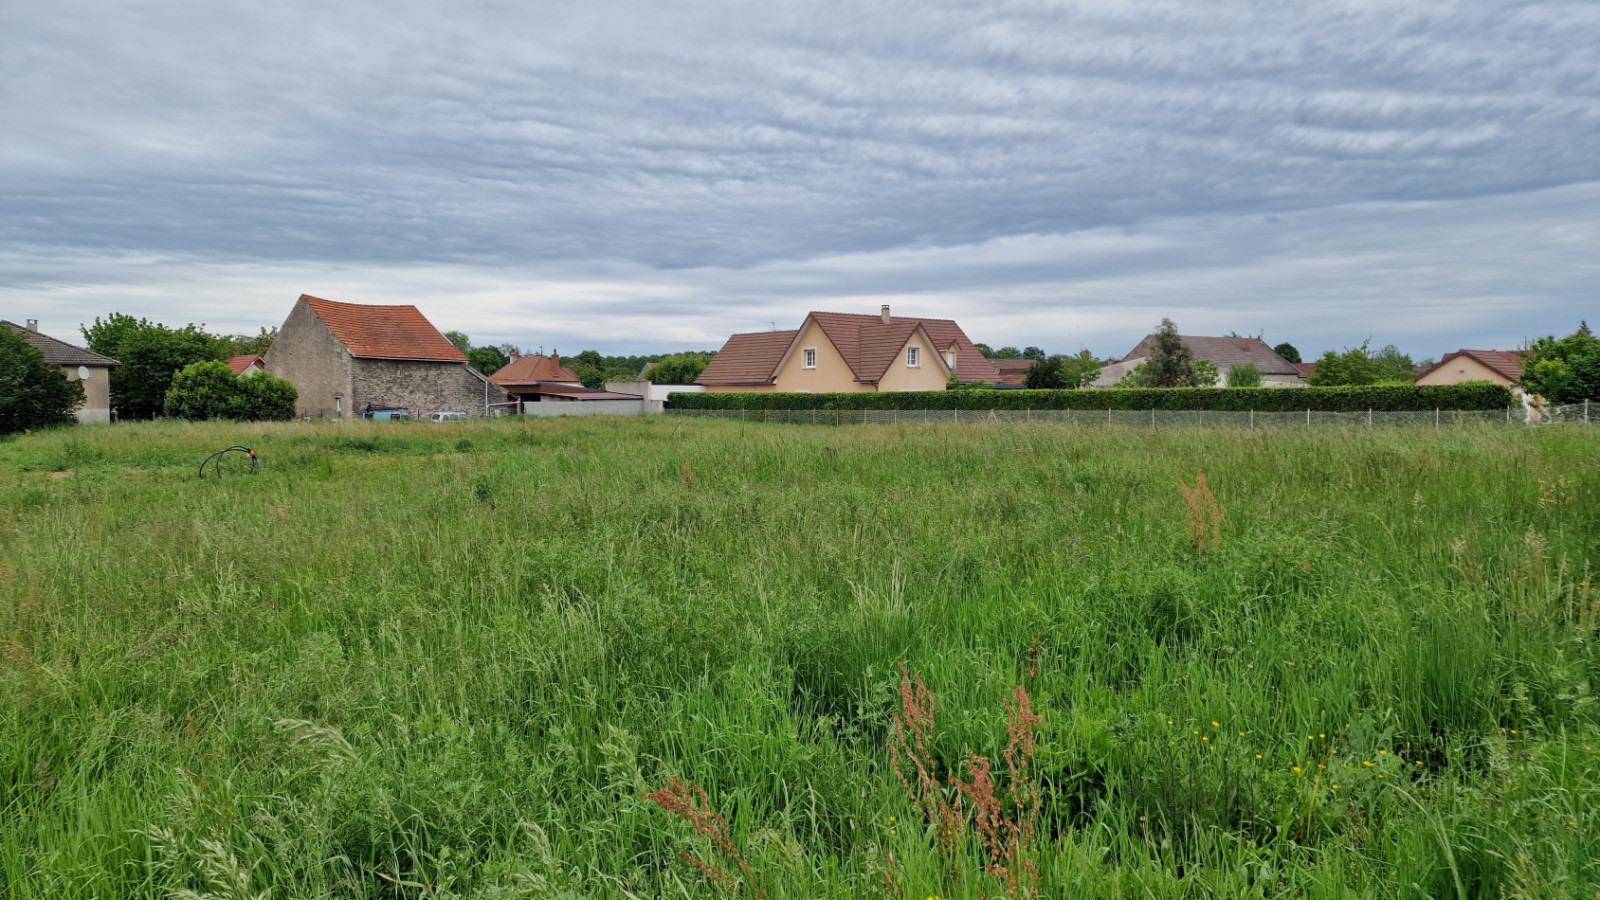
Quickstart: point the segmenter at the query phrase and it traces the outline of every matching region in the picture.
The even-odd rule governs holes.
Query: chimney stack
[[[520,358],[520,354],[516,348],[511,348],[509,355],[509,362],[516,362]]]
[[[887,304],[881,305],[881,318],[882,324],[887,325],[891,324],[890,306]]]
[[[558,350],[552,348],[551,356],[550,357],[553,367],[560,367],[560,359]]]
[[[26,329],[31,332],[38,332],[38,320],[32,319],[26,319]]]

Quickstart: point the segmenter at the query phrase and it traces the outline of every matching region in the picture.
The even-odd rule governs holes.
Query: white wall
[[[660,403],[640,399],[636,400],[602,400],[563,402],[533,402],[523,404],[523,415],[545,417],[607,415],[623,416],[642,415],[660,413]]]

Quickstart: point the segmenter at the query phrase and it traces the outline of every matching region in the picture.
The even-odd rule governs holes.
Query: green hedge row
[[[673,393],[668,404],[676,409],[749,409],[790,410],[819,409],[932,410],[970,409],[977,410],[1043,409],[1110,410],[1302,411],[1351,412],[1359,411],[1498,410],[1514,405],[1510,388],[1486,383],[1448,386],[1409,385],[1353,387],[1057,390],[983,390],[896,392],[804,393],[751,392],[725,393]]]

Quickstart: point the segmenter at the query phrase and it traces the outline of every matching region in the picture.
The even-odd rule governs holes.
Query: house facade
[[[69,381],[80,382],[86,400],[75,412],[80,423],[109,423],[112,419],[109,386],[110,370],[121,365],[117,361],[39,332],[37,320],[28,320],[25,326],[0,319],[0,327],[8,327],[25,338],[31,345],[40,351],[46,364],[60,366]]]
[[[254,375],[265,370],[263,356],[253,354],[251,355],[237,355],[231,358],[227,363],[235,376],[244,377]]]
[[[1421,385],[1451,385],[1480,380],[1520,390],[1520,378],[1525,357],[1523,353],[1512,351],[1469,350],[1464,349],[1446,355],[1436,364],[1419,375],[1415,383]]]
[[[1180,340],[1196,361],[1206,360],[1215,365],[1219,373],[1218,386],[1226,386],[1229,371],[1233,366],[1247,363],[1255,365],[1262,373],[1261,387],[1307,387],[1308,379],[1296,365],[1285,360],[1262,337],[1219,337],[1181,336]],[[1104,366],[1090,388],[1110,388],[1149,358],[1154,351],[1158,335],[1150,333],[1122,359]]]
[[[506,402],[506,392],[468,366],[465,355],[447,340],[413,305],[351,305],[301,294],[263,359],[266,370],[293,383],[298,390],[297,411],[302,417],[357,418],[387,411],[403,411],[414,418],[424,418],[438,412],[460,412],[472,415],[487,415],[496,403]]]
[[[507,393],[510,400],[524,403],[570,399],[569,395],[585,389],[576,373],[562,365],[558,351],[553,350],[549,357],[537,354],[523,355],[513,353],[509,362],[490,376],[495,385]]]
[[[837,392],[945,390],[953,373],[963,382],[998,380],[994,366],[980,354],[954,320],[895,317],[885,305],[878,316],[812,311],[795,330],[734,334],[695,381],[709,391]]]

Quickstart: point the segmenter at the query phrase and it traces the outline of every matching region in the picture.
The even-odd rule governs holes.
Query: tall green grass
[[[1043,720],[1034,765],[1043,785],[1041,896],[1590,897],[1600,890],[1600,722],[1594,701],[1600,532],[1600,439],[1575,429],[1416,429],[1256,433],[1035,426],[811,428],[714,421],[584,420],[460,424],[141,425],[69,429],[0,442],[0,897],[135,897],[701,897],[721,891],[678,855],[711,849],[643,796],[675,776],[704,786],[772,897],[884,897],[890,865],[898,897],[974,898],[997,890],[972,864],[957,882],[888,766],[887,738],[903,661],[939,696],[936,753],[952,767],[970,751],[997,757],[1007,741],[1003,708],[1037,635],[1042,649],[1032,704]],[[1220,548],[1196,552],[1178,486],[1201,469],[1225,510]],[[197,478],[200,459],[234,442],[257,447],[264,471]]]

